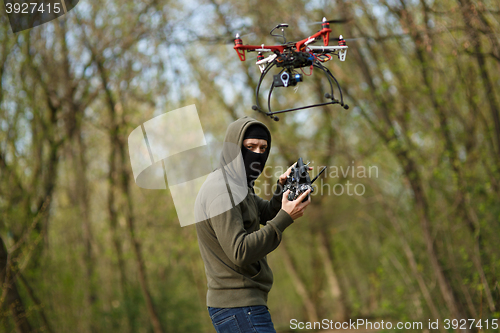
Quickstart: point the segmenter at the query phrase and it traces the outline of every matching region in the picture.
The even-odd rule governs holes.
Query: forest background
[[[268,305],[279,333],[290,331],[290,320],[306,321],[363,319],[393,321],[423,321],[452,318],[500,320],[500,9],[498,1],[465,0],[235,1],[204,0],[178,1],[105,1],[85,0],[65,16],[33,29],[13,34],[5,15],[0,16],[0,278],[2,282],[0,332],[214,332],[205,307],[206,282],[194,226],[180,227],[169,190],[144,190],[135,185],[128,156],[127,137],[134,128],[157,115],[195,103],[206,135],[222,141],[227,124],[246,114],[267,123],[274,137],[269,165],[288,166],[301,156],[316,166],[376,167],[378,173],[368,178],[350,174],[320,178],[324,186],[364,185],[364,195],[316,194],[304,216],[286,230],[281,246],[268,256],[275,280]],[[252,111],[254,92],[260,73],[251,54],[241,63],[232,47],[232,37],[239,31],[247,44],[280,43],[267,33],[279,23],[288,23],[287,40],[300,40],[318,31],[321,18],[350,18],[348,23],[332,26],[333,34],[351,38],[345,63],[334,59],[326,64],[343,87],[349,110],[331,106],[285,114],[277,123]],[[294,91],[281,89],[273,102],[276,108],[322,101],[325,83],[316,72]],[[258,186],[276,181],[274,173]]]

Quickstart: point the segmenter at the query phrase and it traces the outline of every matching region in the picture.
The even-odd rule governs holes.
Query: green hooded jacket
[[[230,146],[223,148],[220,171],[206,181],[199,192],[195,206],[195,215],[197,220],[196,227],[201,255],[204,262],[208,285],[207,307],[227,308],[260,305],[267,305],[267,298],[273,282],[273,274],[267,262],[266,255],[274,250],[280,244],[283,232],[293,221],[289,214],[281,209],[282,188],[278,185],[271,201],[264,200],[254,194],[253,190],[246,185],[246,177],[236,175],[244,168],[241,150],[245,131],[251,124],[259,124],[264,127],[270,136],[269,130],[264,124],[248,117],[242,117],[228,126],[224,143]],[[269,139],[267,153],[272,145]]]

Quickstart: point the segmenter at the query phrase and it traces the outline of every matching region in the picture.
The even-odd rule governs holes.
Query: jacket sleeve
[[[265,200],[261,198],[256,195],[254,197],[257,203],[260,214],[260,223],[265,226],[267,222],[273,219],[280,210],[282,203],[282,186],[278,180],[276,189],[271,200]]]
[[[220,245],[227,256],[236,265],[242,267],[258,261],[274,250],[280,244],[282,237],[282,233],[293,221],[287,212],[280,210],[272,220],[267,223],[267,225],[252,233],[248,233],[244,227],[242,215],[239,205],[221,214],[215,216],[211,216],[210,211],[217,211],[217,206],[221,204],[225,198],[221,196],[213,201],[209,208],[209,221]]]

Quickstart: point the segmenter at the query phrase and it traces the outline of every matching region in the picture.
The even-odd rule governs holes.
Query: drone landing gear
[[[324,103],[327,104],[340,104],[343,108],[347,110],[349,109],[349,105],[341,103],[331,95],[328,93],[326,93],[325,96],[325,98],[330,99],[336,102],[328,103]],[[318,105],[313,105],[313,107],[316,106],[320,106],[324,104],[320,104]],[[342,95],[342,92],[341,93]]]
[[[349,109],[349,106],[343,102],[343,96],[342,91],[338,82],[329,70],[319,62],[315,62],[313,66],[323,71],[328,79],[330,87],[330,93],[324,94],[325,98],[331,100],[324,103],[313,104],[305,106],[293,108],[286,109],[277,111],[271,111],[271,98],[275,85],[274,81],[272,84],[268,96],[268,111],[264,110],[260,105],[259,101],[259,97],[260,87],[264,77],[275,64],[273,62],[268,65],[262,73],[256,91],[256,105],[252,105],[252,109],[262,113],[274,120],[279,122],[279,118],[275,115],[277,114],[295,111],[305,109],[323,106],[333,104],[340,104],[345,110]],[[340,93],[340,101],[335,99],[333,91],[334,81]],[[283,69],[279,74],[286,73],[286,69]]]
[[[335,104],[340,104],[338,100],[332,98],[332,101],[323,103],[316,104],[300,107],[281,110],[279,111],[267,112],[261,109],[256,105],[252,105],[252,109],[256,111],[261,112],[268,116],[272,119],[276,121],[279,121],[279,117],[275,116],[275,114],[277,114],[289,112],[294,111],[311,108]],[[347,110],[350,107],[346,104],[341,105]],[[329,98],[330,94],[326,93],[324,97]]]

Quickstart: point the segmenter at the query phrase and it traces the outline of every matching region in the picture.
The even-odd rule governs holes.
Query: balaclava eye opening
[[[242,148],[242,154],[244,162],[247,181],[248,187],[253,187],[255,181],[262,172],[268,157],[269,153],[268,149],[263,153],[256,153],[248,149],[243,145]],[[257,124],[255,124],[248,127],[245,132],[243,140],[248,139],[261,139],[266,140],[269,145],[269,138],[270,140],[268,133],[264,127]]]

